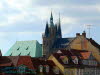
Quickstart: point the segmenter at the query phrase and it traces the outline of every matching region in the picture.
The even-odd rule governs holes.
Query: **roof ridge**
[[[15,41],[18,42],[22,42],[33,41],[38,41],[36,40],[23,40],[21,41]]]

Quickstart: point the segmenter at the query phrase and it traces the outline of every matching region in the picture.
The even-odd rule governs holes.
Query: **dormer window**
[[[17,48],[17,50],[21,49],[19,48],[21,47]]]
[[[57,67],[55,67],[53,71],[55,74],[59,74],[59,68]]]
[[[29,49],[29,45],[26,49],[27,51]]]
[[[29,56],[30,55],[30,51],[27,55]]]
[[[68,64],[68,58],[65,56],[60,56],[60,58],[64,64]]]
[[[12,53],[9,55],[12,56]]]
[[[43,72],[43,66],[41,64],[39,67],[39,72]]]
[[[65,64],[68,64],[68,60],[62,62]]]
[[[20,53],[18,56],[20,56],[22,54]]]
[[[78,64],[78,58],[76,56],[73,60],[74,64]]]
[[[47,74],[49,71],[49,66],[47,64],[45,67]]]

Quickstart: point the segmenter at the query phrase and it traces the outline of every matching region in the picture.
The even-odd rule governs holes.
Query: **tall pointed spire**
[[[51,10],[51,15],[50,19],[53,19],[52,11]]]
[[[59,15],[59,26],[61,24],[60,19],[60,12]]]
[[[57,28],[57,32],[58,38],[62,38],[61,26],[60,17],[60,12],[59,15],[59,20]]]
[[[45,36],[48,37],[49,36],[49,32],[48,21],[46,23],[45,34]]]
[[[50,23],[51,28],[53,25],[54,27],[53,18],[52,10],[51,12]]]

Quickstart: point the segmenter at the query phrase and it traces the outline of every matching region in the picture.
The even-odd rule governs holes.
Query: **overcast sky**
[[[42,33],[44,32],[45,26],[46,21],[49,21],[51,10],[52,10],[54,18],[54,23],[58,23],[59,11],[61,15],[61,22],[63,37],[75,37],[75,34],[79,32],[80,33],[81,33],[85,30],[87,33],[87,37],[89,37],[89,32],[86,26],[87,24],[92,25],[91,28],[91,37],[95,40],[100,44],[100,25],[100,0],[0,0],[0,48],[3,54],[9,50],[9,49],[16,41],[27,40],[38,40],[41,44],[42,42]]]

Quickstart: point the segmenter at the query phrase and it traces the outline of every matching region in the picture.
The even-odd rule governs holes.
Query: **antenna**
[[[89,32],[89,39],[91,35],[91,26],[93,26],[89,24],[87,25],[86,26]]]

